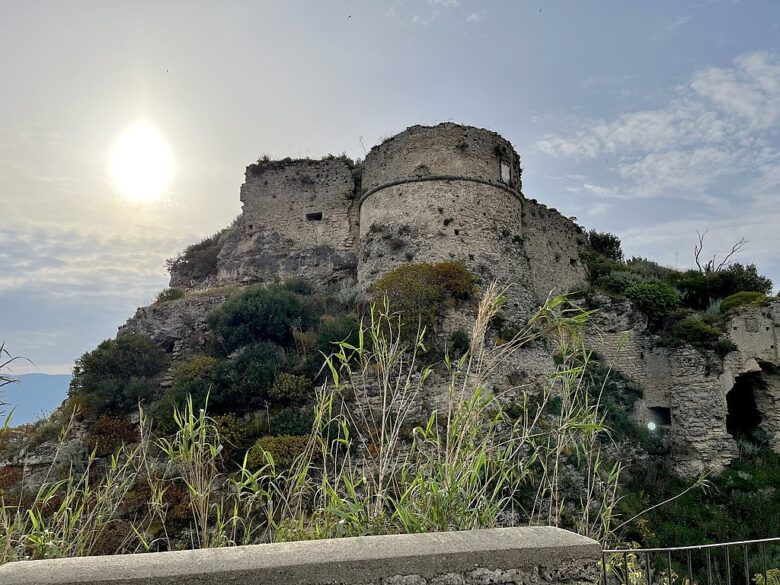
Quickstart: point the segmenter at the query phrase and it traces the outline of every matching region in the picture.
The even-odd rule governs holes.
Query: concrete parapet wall
[[[190,551],[17,562],[0,567],[0,582],[4,585],[41,584],[72,585],[83,583],[97,585],[204,585],[229,583],[233,585],[343,584],[364,585],[430,585],[503,583],[508,584],[588,584],[598,582],[598,565],[601,549],[595,541],[560,529],[549,527],[530,527],[427,534],[380,536],[273,544]]]

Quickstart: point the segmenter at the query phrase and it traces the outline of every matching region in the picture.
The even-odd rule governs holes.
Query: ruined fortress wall
[[[354,278],[357,265],[356,251],[358,210],[352,164],[345,159],[331,158],[317,161],[303,160],[263,161],[247,167],[245,182],[241,189],[243,212],[237,229],[232,232],[220,251],[218,261],[218,281],[243,283],[264,282],[301,278],[320,283],[330,282],[344,278]]]
[[[452,175],[481,180],[499,185],[507,185],[517,192],[521,192],[521,177],[520,160],[511,143],[496,133],[489,130],[449,123],[432,126],[413,126],[372,148],[365,161],[362,182],[364,193],[386,184],[403,179],[430,176]],[[501,176],[501,161],[509,165],[509,174],[503,182]]]
[[[525,199],[523,203],[523,245],[529,260],[530,276],[534,292],[540,302],[551,294],[563,294],[585,286],[587,279],[587,273],[580,259],[579,252],[585,241],[584,231],[577,224],[554,209],[549,208],[532,199]]]
[[[780,335],[780,302],[774,301],[763,307],[752,305],[740,307],[736,309],[725,328],[725,333],[739,348],[744,357],[780,366],[780,348],[778,344]]]
[[[528,305],[528,268],[521,242],[522,228],[519,160],[510,143],[493,132],[451,124],[443,124],[433,127],[415,126],[372,149],[364,163],[360,217],[361,253],[357,275],[364,286],[368,286],[381,275],[406,262],[460,262],[480,277],[483,283],[496,279],[503,284],[522,284],[517,293],[520,304]]]
[[[273,230],[291,245],[300,249],[326,246],[338,251],[352,250],[355,243],[357,212],[352,171],[348,163],[342,159],[327,159],[316,161],[309,160],[261,162],[247,167],[245,183],[241,187],[241,200],[243,204],[242,228],[246,239],[250,239],[258,233],[267,230]]]

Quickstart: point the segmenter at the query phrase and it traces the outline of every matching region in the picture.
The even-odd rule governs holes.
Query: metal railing
[[[602,585],[719,585],[773,585],[771,569],[780,569],[780,563],[775,555],[780,548],[780,537],[764,539],[668,548],[645,548],[604,550],[602,554]],[[775,577],[780,584],[780,574]]]

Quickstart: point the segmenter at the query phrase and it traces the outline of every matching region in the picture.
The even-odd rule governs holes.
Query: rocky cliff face
[[[734,435],[739,432],[740,416],[751,416],[750,412],[740,412],[741,405],[754,398],[758,428],[765,432],[774,449],[780,450],[780,378],[778,371],[780,360],[775,340],[780,332],[780,301],[774,300],[763,306],[748,306],[737,309],[727,319],[726,334],[738,349],[721,358],[713,352],[702,351],[689,346],[672,348],[659,346],[658,339],[645,333],[645,320],[631,309],[629,301],[614,302],[603,296],[597,300],[602,310],[594,316],[589,337],[591,345],[610,365],[641,385],[644,397],[637,403],[633,416],[643,425],[652,424],[667,434],[671,445],[672,464],[677,472],[684,476],[694,476],[704,471],[720,471],[739,454]],[[730,395],[740,391],[739,380],[752,375],[755,379],[742,396]]]

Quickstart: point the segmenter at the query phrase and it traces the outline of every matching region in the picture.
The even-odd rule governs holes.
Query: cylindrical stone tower
[[[496,279],[503,285],[520,284],[513,292],[514,298],[527,296],[527,260],[523,252],[521,173],[519,157],[509,142],[492,131],[449,123],[431,127],[413,126],[373,148],[363,163],[360,227],[359,280],[366,288],[385,273],[406,262],[461,262],[485,283]]]

